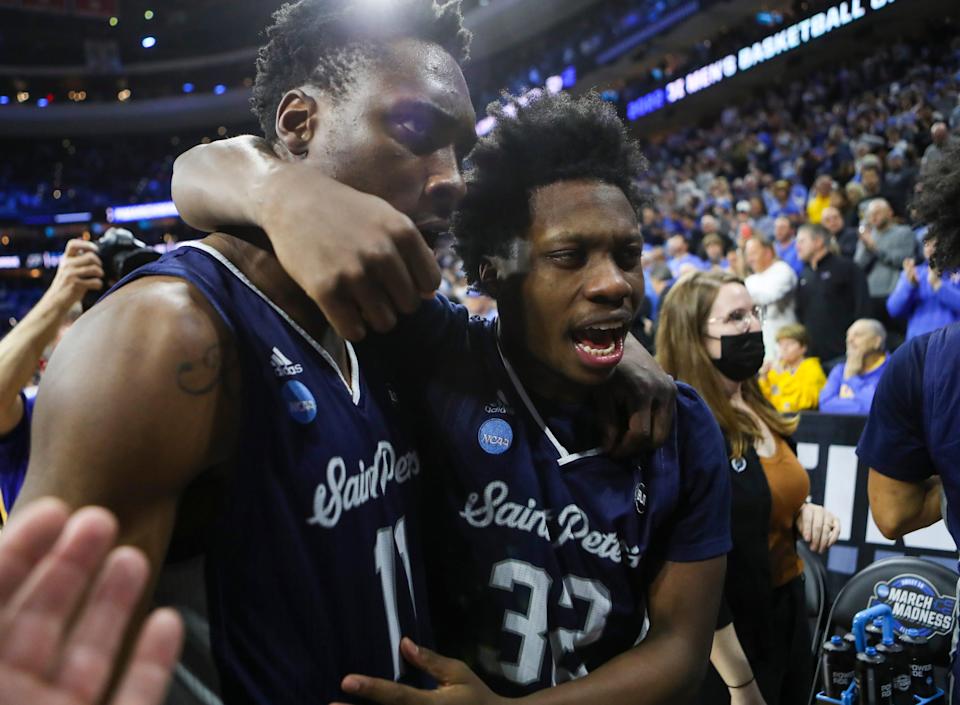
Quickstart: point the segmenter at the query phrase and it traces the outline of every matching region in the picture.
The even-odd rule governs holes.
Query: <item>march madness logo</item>
[[[913,574],[903,574],[895,577],[888,581],[876,583],[869,601],[868,607],[883,603],[889,605],[892,609],[895,631],[902,633],[929,638],[936,634],[947,635],[951,633],[953,626],[953,614],[956,600],[952,597],[942,595],[926,580]]]

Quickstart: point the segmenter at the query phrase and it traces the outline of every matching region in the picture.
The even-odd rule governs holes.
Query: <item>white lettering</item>
[[[862,18],[866,14],[866,10],[862,7],[861,0],[852,0],[851,9],[854,20]]]
[[[800,21],[797,25],[799,29],[800,34],[802,42],[805,43],[809,41],[810,37],[810,26],[811,20],[808,18]]]
[[[419,459],[415,451],[403,455],[398,461],[392,443],[379,441],[373,461],[369,466],[365,466],[363,460],[359,461],[359,472],[347,478],[345,462],[342,457],[334,457],[327,463],[326,482],[319,483],[314,494],[313,515],[306,520],[308,524],[331,528],[338,524],[343,513],[360,507],[386,492],[387,485],[392,481],[399,486],[419,474]]]
[[[818,38],[824,34],[826,30],[826,18],[825,14],[821,12],[814,15],[810,21],[810,30],[812,38]]]
[[[550,525],[552,514],[551,510],[538,509],[534,499],[528,499],[525,504],[508,501],[509,488],[504,481],[491,481],[481,493],[470,493],[460,516],[473,528],[504,527],[533,534],[549,542],[553,532],[556,536],[554,544],[559,547],[570,541],[578,542],[584,551],[618,564],[622,562],[622,551],[626,550],[630,567],[638,567],[641,554],[639,547],[625,545],[616,533],[605,533],[591,529],[588,516],[581,508],[573,504],[568,505],[561,510],[556,520],[557,531],[551,532]]]

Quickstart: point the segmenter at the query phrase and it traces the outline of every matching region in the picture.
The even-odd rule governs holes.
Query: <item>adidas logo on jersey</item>
[[[303,369],[302,365],[298,363],[294,363],[281,352],[277,347],[272,348],[271,364],[277,377],[284,377],[293,376],[302,373]]]

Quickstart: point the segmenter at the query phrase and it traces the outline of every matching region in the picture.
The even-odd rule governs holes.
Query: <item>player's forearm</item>
[[[211,231],[228,226],[262,226],[260,214],[263,201],[260,186],[269,180],[272,170],[282,162],[264,139],[247,135],[196,146],[179,156],[174,165],[172,184],[172,194],[181,217],[191,226],[204,231]]]
[[[638,646],[618,656],[584,677],[555,687],[546,689],[521,699],[523,705],[580,705],[584,703],[602,703],[606,705],[632,705],[677,704],[690,701],[696,694],[706,669],[708,644],[698,644],[685,632],[674,631],[673,633],[651,634]]]

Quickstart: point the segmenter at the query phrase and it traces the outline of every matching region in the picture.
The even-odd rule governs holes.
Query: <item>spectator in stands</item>
[[[946,123],[940,121],[933,124],[930,129],[931,143],[926,149],[923,155],[921,163],[921,168],[924,173],[931,169],[934,169],[939,161],[943,158],[944,154],[956,140],[950,135],[950,131]]]
[[[821,360],[828,369],[845,351],[844,331],[856,320],[866,316],[869,310],[869,296],[865,277],[861,269],[851,261],[834,254],[830,250],[830,236],[823,225],[801,225],[797,240],[798,254],[805,264],[797,288],[796,311],[799,321],[805,325],[810,335],[810,353]]]
[[[859,319],[847,330],[846,343],[846,359],[844,363],[833,368],[821,393],[819,403],[820,411],[834,414],[865,415],[869,412],[875,392],[887,360],[886,345],[886,330],[882,323],[874,319]]]
[[[851,205],[845,188],[837,188],[832,192],[830,205],[838,210],[843,218],[845,227],[852,227],[856,228],[858,224],[858,218],[857,209]]]
[[[57,343],[76,316],[81,300],[87,292],[102,289],[104,272],[94,243],[76,239],[68,242],[51,285],[37,304],[0,342],[0,525],[6,522],[8,513],[22,486],[29,459],[31,421],[37,388],[28,387],[46,350]]]
[[[935,249],[935,237],[928,231],[923,247],[926,261],[918,264],[911,257],[904,260],[903,269],[896,287],[887,300],[887,309],[890,316],[907,320],[907,340],[960,320],[960,282],[954,272],[944,276],[928,263]]]
[[[852,259],[855,253],[857,244],[859,240],[858,228],[846,226],[840,210],[832,206],[825,208],[822,214],[821,224],[825,227],[842,256]]]
[[[769,239],[773,238],[774,234],[774,219],[767,212],[763,198],[758,195],[754,195],[748,200],[750,218],[754,229]],[[742,203],[737,204],[738,213],[742,212]]]
[[[791,223],[801,222],[802,214],[800,209],[791,197],[791,183],[787,180],[783,179],[776,182],[771,190],[772,196],[771,202],[768,210],[771,217],[778,218],[782,216],[788,218]]]
[[[724,232],[724,226],[720,219],[714,215],[708,213],[702,216],[700,220],[700,230],[704,238],[710,235],[717,235],[724,242],[725,246],[730,246],[732,243]],[[700,246],[703,247],[703,241],[701,240]]]
[[[888,202],[881,197],[872,200],[867,208],[865,225],[860,227],[859,240],[853,260],[866,274],[869,293],[871,300],[871,314],[879,320],[888,321],[889,317],[886,307],[886,301],[896,285],[904,260],[913,256],[916,249],[916,241],[910,228],[893,222],[893,213]]]
[[[746,278],[744,282],[752,299],[763,311],[763,333],[765,352],[765,360],[772,361],[778,357],[777,331],[783,326],[796,323],[795,306],[795,292],[798,280],[797,275],[791,267],[777,257],[772,244],[761,237],[754,237],[747,241],[745,248],[746,263],[753,273]]]
[[[823,507],[806,502],[810,480],[787,441],[798,425],[796,418],[782,418],[763,396],[755,379],[764,357],[757,309],[742,282],[730,273],[695,272],[680,279],[664,300],[656,343],[658,359],[667,373],[693,386],[708,403],[725,436],[731,467],[733,549],[728,555],[724,593],[710,660],[712,666],[704,681],[697,703],[776,703],[780,705],[806,705],[811,681],[809,650],[810,639],[802,580],[803,564],[796,551],[797,533],[816,551],[823,551],[839,537],[840,521]]]
[[[726,249],[724,240],[718,233],[712,233],[705,236],[701,244],[704,254],[703,261],[708,269],[713,270],[717,269],[721,270],[725,270],[729,269],[729,264],[726,258]]]
[[[809,341],[805,327],[799,323],[781,327],[776,334],[778,349],[778,357],[774,365],[770,366],[759,378],[760,387],[765,396],[779,413],[793,413],[804,410],[818,408],[819,394],[827,381],[818,357],[806,357]]]
[[[847,224],[851,226],[858,227],[862,219],[861,212],[861,204],[866,197],[866,193],[862,184],[852,181],[847,183],[844,189],[849,206],[849,212]]]
[[[821,174],[815,181],[808,200],[806,209],[808,222],[817,223],[821,222],[823,210],[830,205],[830,197],[834,187],[833,179],[828,174]]]
[[[879,159],[871,155],[867,155],[873,158],[866,163],[861,169],[860,177],[861,179],[860,184],[863,190],[863,196],[859,201],[857,205],[858,212],[862,221],[868,218],[867,211],[870,204],[876,199],[883,197],[883,178]]]
[[[798,274],[802,272],[803,264],[797,252],[794,227],[790,219],[785,216],[778,216],[774,222],[774,246],[776,254],[779,258],[785,262]]]
[[[689,252],[689,246],[686,238],[683,235],[677,234],[670,237],[667,242],[668,265],[674,278],[677,278],[687,271],[694,271],[706,269],[705,263],[698,257]]]
[[[900,148],[892,150],[887,156],[887,168],[884,177],[883,193],[890,203],[894,213],[903,216],[907,214],[907,205],[913,193],[917,176],[917,172],[915,168],[906,165],[905,154]]]

